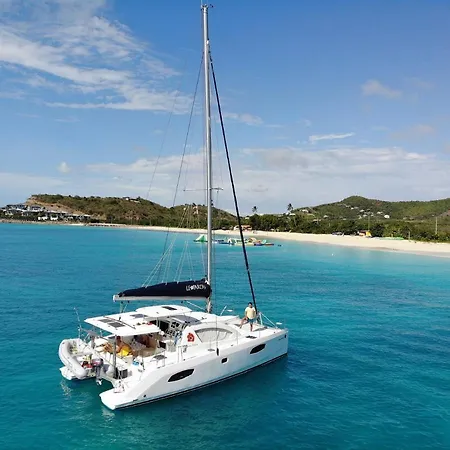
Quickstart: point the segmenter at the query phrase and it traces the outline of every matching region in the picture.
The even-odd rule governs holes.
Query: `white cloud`
[[[352,132],[350,133],[337,134],[317,135],[310,135],[308,139],[310,143],[314,143],[318,141],[327,140],[331,140],[342,139],[354,136],[356,134]]]
[[[64,174],[66,174],[70,172],[71,170],[70,166],[65,162],[61,162],[58,167],[58,171]]]
[[[0,172],[0,200],[3,204],[25,201],[30,195],[38,193],[57,192],[63,191],[65,187],[65,182],[59,179],[53,177],[39,176],[30,174],[18,173]]]
[[[117,22],[108,21],[104,14],[106,2],[102,0],[49,0],[45,2],[34,2],[30,0],[17,0],[8,2],[9,14],[2,15],[0,22],[0,65],[12,74],[12,80],[40,90],[52,90],[58,93],[78,93],[86,96],[97,94],[94,98],[84,97],[79,101],[63,101],[54,102],[46,97],[45,104],[57,107],[80,108],[105,108],[130,110],[172,111],[182,113],[188,110],[192,100],[190,96],[180,92],[171,86],[170,78],[180,74],[177,70],[167,65],[161,57],[155,55],[147,44],[135,38],[127,27]]]
[[[413,78],[408,78],[407,81],[414,87],[425,90],[429,90],[433,88],[434,86],[432,83],[421,79],[417,77],[411,77]]]
[[[306,128],[310,128],[312,125],[312,121],[308,119],[301,119],[300,123],[302,123]]]
[[[370,79],[361,86],[363,96],[381,96],[389,99],[393,99],[401,97],[402,91],[394,89],[382,84],[380,81],[374,79]]]
[[[25,92],[21,90],[15,90],[13,91],[0,91],[0,98],[7,99],[21,100],[24,99],[25,95]],[[1,41],[0,44],[1,46]]]
[[[225,119],[229,119],[243,123],[247,125],[251,125],[256,126],[261,125],[263,124],[263,120],[258,116],[253,115],[245,113],[242,114],[226,112],[222,114]]]
[[[40,116],[35,114],[21,113],[16,113],[17,116],[27,118],[40,118]]]
[[[450,164],[447,156],[425,155],[399,147],[379,147],[308,149],[293,147],[276,147],[272,148],[246,148],[233,158],[233,168],[239,202],[242,210],[249,210],[253,205],[264,206],[264,212],[283,212],[287,203],[300,206],[337,201],[350,195],[358,194],[373,198],[392,200],[432,199],[450,196],[450,187],[447,182]],[[111,196],[138,195],[146,197],[156,162],[156,158],[140,158],[128,164],[119,164],[109,162],[94,164],[78,170],[76,179],[65,175],[64,180],[20,174],[0,174],[0,191],[6,202],[19,201],[34,193],[57,193],[77,195],[107,195]],[[181,161],[180,156],[171,155],[160,159],[155,179],[149,194],[149,199],[168,206],[172,204]],[[198,152],[185,160],[186,178],[184,172],[176,203],[192,202],[204,203],[204,190],[203,152]],[[223,188],[219,195],[217,206],[224,208],[232,208],[232,199],[228,179],[224,172],[223,181],[219,175],[218,154],[214,154],[215,163],[214,184]]]
[[[447,186],[446,181],[450,163],[435,157],[405,150],[399,147],[332,148],[321,150],[307,150],[295,147],[253,148],[242,149],[240,157],[233,157],[233,168],[240,205],[244,211],[259,202],[264,204],[265,211],[283,212],[285,204],[304,205],[335,201],[357,193],[371,197],[390,200],[409,199],[428,199],[450,195],[450,186],[444,193],[441,186]],[[101,163],[87,167],[89,179],[97,181],[91,190],[106,192],[114,191],[121,196],[131,192],[145,197],[151,177],[155,168],[156,159],[140,159],[128,164]],[[178,155],[160,159],[156,177],[150,195],[152,200],[169,206],[172,201],[181,160]],[[178,203],[189,202],[204,202],[203,152],[191,156],[184,166],[188,169],[187,180],[187,192],[180,192],[177,199]],[[214,183],[225,189],[220,192],[218,206],[225,208],[233,207],[228,178],[223,174],[223,182],[217,175],[219,165],[216,153]]]
[[[246,149],[245,152],[253,162],[237,171],[238,193],[244,192],[244,201],[248,205],[259,201],[257,195],[251,194],[256,186],[268,188],[263,201],[268,210],[283,210],[283,205],[289,202],[299,206],[337,201],[350,195],[360,194],[368,197],[392,200],[432,199],[450,195],[450,186],[442,190],[442,186],[446,186],[446,174],[450,167],[450,162],[438,159],[432,155],[426,155],[408,151],[398,147],[374,148],[369,147],[333,149],[314,151],[308,151],[293,147],[277,148]]]
[[[73,123],[80,122],[78,121],[80,120],[75,117],[69,117],[65,118],[59,118],[53,119],[57,122],[66,123]]]
[[[403,130],[398,131],[391,134],[392,139],[407,140],[414,140],[419,139],[434,133],[436,131],[434,127],[428,124],[417,124]]]
[[[435,132],[435,130],[433,126],[426,124],[418,124],[413,127],[414,132],[415,132],[421,135],[427,134],[431,134]]]

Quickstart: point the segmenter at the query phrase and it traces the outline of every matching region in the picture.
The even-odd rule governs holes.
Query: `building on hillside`
[[[9,204],[0,209],[1,213],[8,217],[22,217],[28,220],[33,220],[44,221],[48,220],[55,221],[70,221],[74,220],[83,221],[87,221],[92,217],[87,214],[73,214],[63,210],[49,210],[44,207],[37,205],[15,204]]]

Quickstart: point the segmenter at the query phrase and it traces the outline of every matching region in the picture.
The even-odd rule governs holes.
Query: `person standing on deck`
[[[248,322],[250,325],[250,330],[252,333],[253,329],[253,324],[255,320],[256,316],[256,311],[254,307],[253,306],[252,302],[250,302],[245,310],[243,320],[242,318],[240,326],[241,328],[244,322]]]

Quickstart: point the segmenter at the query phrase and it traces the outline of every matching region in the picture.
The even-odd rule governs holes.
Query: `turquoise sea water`
[[[129,410],[112,412],[101,404],[96,383],[70,383],[60,377],[57,350],[61,339],[77,335],[75,305],[82,318],[116,311],[111,297],[116,291],[141,284],[161,256],[165,234],[138,230],[117,230],[77,227],[1,224],[0,229],[0,258],[2,378],[0,392],[0,449],[90,449],[94,448],[123,449],[263,449],[286,448],[321,449],[426,449],[450,448],[450,331],[449,260],[429,257],[319,245],[282,242],[282,247],[248,249],[260,309],[272,319],[284,322],[290,329],[289,357],[227,382],[184,396]],[[240,249],[217,245],[217,311],[227,305],[242,314],[248,294]],[[192,246],[192,253],[199,253],[200,247]],[[176,252],[184,246],[181,239]]]

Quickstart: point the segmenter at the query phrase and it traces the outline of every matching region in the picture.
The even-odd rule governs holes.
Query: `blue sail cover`
[[[133,300],[164,300],[173,298],[176,299],[207,299],[211,294],[211,287],[205,279],[204,280],[172,282],[162,283],[154,285],[125,290],[114,296],[114,300],[118,301]]]

